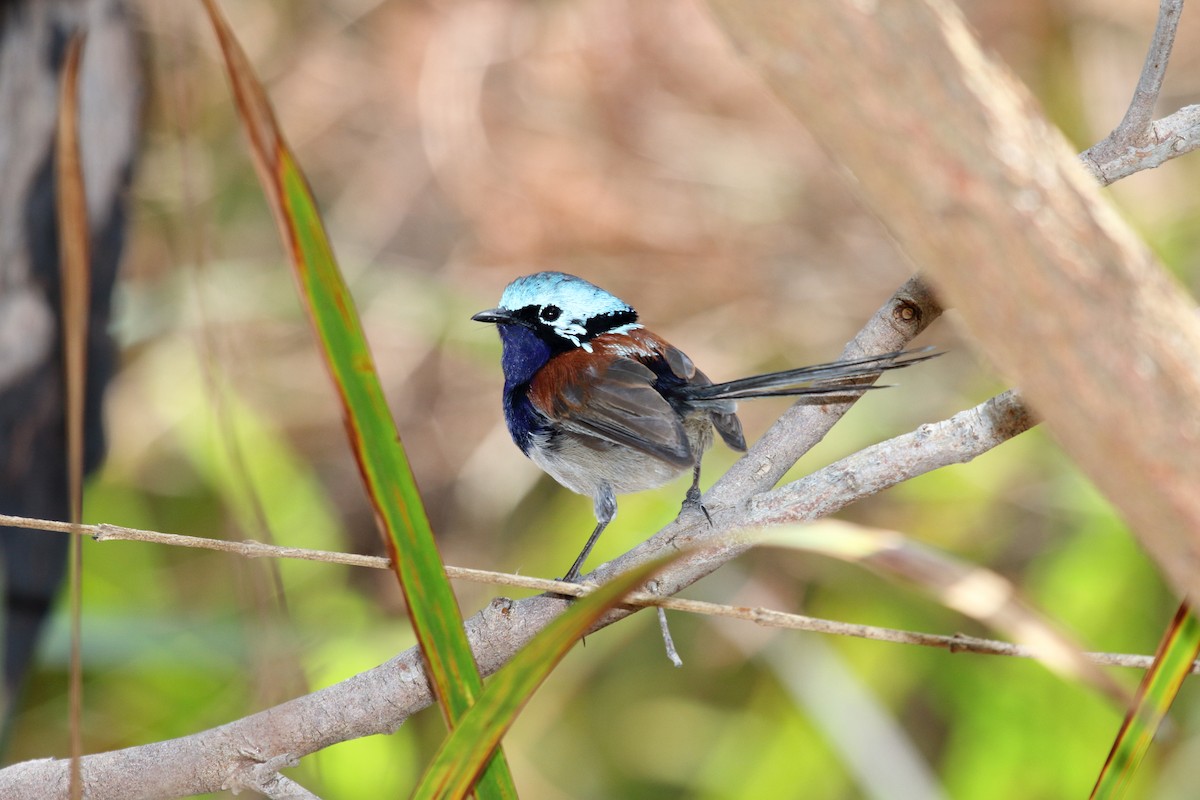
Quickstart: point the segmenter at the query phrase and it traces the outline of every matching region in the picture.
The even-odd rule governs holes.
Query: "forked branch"
[[[1183,0],[1161,0],[1158,21],[1132,100],[1122,120],[1106,138],[1083,153],[1080,159],[1103,187],[1142,170],[1157,167],[1171,159],[1200,148],[1200,105],[1189,105],[1161,119],[1153,120],[1153,113],[1159,98],[1183,6]]]

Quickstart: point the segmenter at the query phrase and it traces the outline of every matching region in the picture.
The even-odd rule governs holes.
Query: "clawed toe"
[[[687,491],[681,507],[681,513],[697,509],[703,513],[710,526],[713,525],[711,517],[708,511],[702,502],[700,490],[694,486]]]

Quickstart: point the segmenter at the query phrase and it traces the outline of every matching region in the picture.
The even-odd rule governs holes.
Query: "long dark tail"
[[[762,397],[817,395],[857,395],[871,389],[885,387],[866,383],[854,383],[855,379],[877,377],[881,372],[907,367],[942,355],[931,347],[897,351],[880,355],[803,367],[704,386],[687,386],[680,389],[687,399],[695,401],[716,400],[731,400]]]

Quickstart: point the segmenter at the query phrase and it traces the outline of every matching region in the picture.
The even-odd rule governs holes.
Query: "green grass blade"
[[[248,136],[255,167],[272,208],[324,358],[342,402],[348,435],[392,560],[426,664],[427,672],[450,728],[454,728],[483,688],[463,626],[461,614],[441,561],[416,483],[384,396],[352,297],[337,265],[312,193],[277,125],[268,98],[214,0],[203,0],[219,39],[238,108]],[[476,787],[480,798],[517,797],[503,753],[498,753]]]
[[[1091,795],[1096,800],[1114,800],[1125,796],[1135,772],[1150,746],[1154,736],[1200,653],[1200,622],[1185,602],[1179,608],[1158,647],[1154,663],[1144,676],[1134,701],[1121,727]]]
[[[67,465],[71,522],[81,522],[84,472],[84,429],[89,317],[91,298],[90,231],[87,214],[86,192],[78,128],[79,104],[78,84],[84,37],[77,33],[68,43],[59,94],[59,120],[56,133],[56,185],[59,226],[63,371],[66,413]],[[72,799],[82,797],[83,790],[80,763],[83,753],[82,724],[83,696],[82,636],[82,537],[73,536],[70,540],[68,570],[70,602],[71,638],[68,691],[69,695],[70,755],[69,794]]]
[[[498,744],[530,697],[576,642],[606,612],[672,560],[685,554],[681,552],[669,557],[642,565],[618,576],[571,604],[567,611],[550,623],[516,654],[510,662],[492,676],[479,699],[444,741],[428,767],[412,796],[413,800],[447,800],[461,797],[468,791],[478,770]]]

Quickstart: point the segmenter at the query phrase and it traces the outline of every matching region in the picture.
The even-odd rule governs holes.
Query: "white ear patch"
[[[572,319],[568,321],[561,319],[551,325],[558,335],[573,342],[577,346],[581,347],[588,352],[592,352],[592,348],[588,342],[582,340],[582,337],[587,336],[587,330],[580,319]]]

